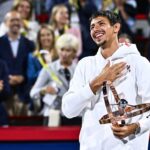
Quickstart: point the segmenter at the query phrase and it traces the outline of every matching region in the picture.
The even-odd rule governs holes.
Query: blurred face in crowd
[[[64,25],[69,23],[69,18],[68,11],[66,7],[60,7],[59,11],[58,9],[56,15],[55,16],[55,20],[57,23],[58,24],[64,24]]]
[[[19,34],[21,27],[22,23],[20,14],[14,11],[15,12],[11,12],[7,14],[6,19],[6,25],[8,28],[9,32],[10,32],[15,35],[15,34]]]
[[[122,6],[125,2],[127,0],[114,0],[115,5],[120,6]]]
[[[118,39],[120,43],[131,43],[131,40],[129,38],[125,37],[121,37]]]
[[[41,47],[44,49],[50,49],[52,46],[52,44],[54,40],[54,38],[51,31],[45,28],[43,28],[42,30],[41,28],[40,35],[40,39]]]
[[[23,1],[19,4],[17,12],[18,11],[21,15],[22,19],[27,19],[28,20],[30,14],[31,8],[31,7],[29,2],[24,0],[25,1]]]
[[[93,19],[92,19],[90,27],[90,31],[92,39],[93,39],[98,46],[106,47],[105,46],[110,44],[111,44],[111,43],[116,37],[117,33],[118,33],[120,28],[120,24],[118,23],[114,24],[116,25],[111,25],[108,19],[105,17],[97,16],[99,17],[97,17]]]
[[[75,53],[76,54],[74,49],[70,48],[62,48],[58,50],[58,53],[61,64],[66,65],[70,65],[75,57]]]

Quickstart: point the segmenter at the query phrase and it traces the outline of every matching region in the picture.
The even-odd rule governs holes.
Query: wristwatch
[[[138,126],[137,127],[134,133],[134,135],[136,135],[141,132],[139,131],[141,130],[139,122],[134,123]]]

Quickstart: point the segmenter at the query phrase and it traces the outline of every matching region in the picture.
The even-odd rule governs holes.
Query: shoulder
[[[96,57],[94,56],[87,56],[89,57],[85,57],[80,60],[77,64],[75,70],[75,72],[86,73],[90,71],[94,66],[95,69],[96,63]]]
[[[85,57],[80,60],[77,65],[81,65],[85,66],[92,63],[96,61],[96,56],[87,56],[89,57]]]
[[[30,52],[28,55],[28,59],[32,60],[37,59],[34,54],[34,52]]]
[[[23,40],[27,42],[33,42],[24,36],[22,35],[21,35],[21,40]]]
[[[59,60],[54,60],[56,61],[53,61],[48,64],[49,68],[53,70],[53,71],[58,70],[58,69],[60,65]]]
[[[29,51],[33,51],[35,49],[35,45],[34,42],[25,37],[21,35],[21,39],[20,39],[24,44],[25,45],[29,48]]]
[[[34,46],[34,42],[25,37],[21,35],[21,40],[29,44],[33,44]]]
[[[145,57],[141,55],[135,55],[133,56],[134,58],[135,65],[136,64],[141,66],[143,64],[149,64],[149,60]]]
[[[150,74],[150,64],[147,58],[146,58],[142,56],[135,55],[133,60],[135,60],[131,62],[134,63],[134,67],[136,71],[136,73],[143,74],[143,73]]]
[[[4,35],[0,37],[0,41],[4,41],[4,40],[8,39],[7,35]]]

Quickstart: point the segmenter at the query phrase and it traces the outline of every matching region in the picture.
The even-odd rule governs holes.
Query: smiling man
[[[150,120],[147,116],[149,114],[144,114],[125,120],[125,125],[107,124],[103,125],[98,123],[100,118],[107,113],[104,101],[104,96],[102,92],[102,86],[105,81],[110,81],[115,87],[120,97],[121,96],[127,100],[129,104],[134,105],[142,103],[150,103],[150,82],[149,78],[150,74],[150,65],[147,59],[141,56],[138,51],[134,44],[124,43],[118,43],[118,32],[120,31],[121,25],[120,19],[118,15],[113,13],[109,11],[99,11],[91,16],[91,26],[90,24],[91,36],[92,38],[99,47],[99,49],[96,56],[92,56],[84,58],[80,60],[76,68],[73,78],[72,78],[68,92],[64,95],[62,103],[62,108],[63,112],[68,118],[72,118],[77,116],[83,113],[83,121],[81,130],[80,135],[80,150],[136,150],[144,150],[148,149],[149,134]],[[115,100],[108,86],[108,98],[111,104],[115,104]],[[113,108],[116,110],[115,105]]]
[[[15,11],[11,11],[6,14],[5,19],[5,23],[8,28],[8,30],[6,34],[1,37],[0,38],[0,57],[6,64],[8,68],[8,81],[11,87],[11,92],[12,94],[10,98],[7,102],[8,111],[9,115],[20,115],[22,111],[22,107],[20,109],[16,107],[18,106],[26,106],[26,102],[29,100],[26,100],[25,91],[24,92],[26,85],[26,77],[27,59],[28,53],[34,50],[34,43],[23,36],[20,32],[21,26],[22,26],[22,22],[21,17],[19,13]],[[23,102],[23,105],[19,105],[20,103],[22,104]]]

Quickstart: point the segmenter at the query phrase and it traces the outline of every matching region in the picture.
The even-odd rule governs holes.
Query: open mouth
[[[96,39],[100,39],[99,40],[103,37],[104,33],[105,32],[98,32],[97,33],[96,32],[94,36]]]

